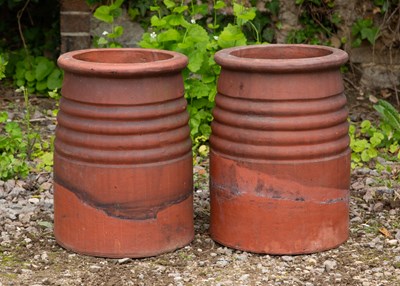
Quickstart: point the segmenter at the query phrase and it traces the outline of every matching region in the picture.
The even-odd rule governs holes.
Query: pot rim
[[[111,76],[120,77],[136,75],[160,74],[174,72],[179,72],[187,66],[188,58],[183,54],[176,52],[156,49],[134,48],[101,48],[97,49],[87,49],[77,50],[65,53],[59,56],[57,63],[60,68],[67,72],[90,75],[103,76]],[[166,56],[170,56],[170,58],[152,60],[144,62],[129,62],[125,63],[121,62],[105,62],[87,61],[77,58],[77,56],[92,53],[117,53],[115,52],[130,53],[134,53],[141,52],[154,55],[158,54]]]
[[[336,48],[318,45],[296,44],[263,44],[261,45],[254,45],[235,47],[221,50],[215,54],[215,61],[224,68],[234,70],[243,70],[251,72],[284,72],[320,70],[333,68],[337,68],[347,62],[348,58],[348,54],[344,51]],[[279,49],[279,48],[303,50],[304,51],[327,52],[328,54],[309,57],[287,58],[260,58],[248,57],[233,55],[236,53],[245,52],[251,50],[255,50],[259,49],[264,51],[270,49]]]

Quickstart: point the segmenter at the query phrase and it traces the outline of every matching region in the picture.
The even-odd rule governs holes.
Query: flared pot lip
[[[135,75],[139,76],[142,75],[160,74],[178,72],[182,71],[187,65],[189,59],[184,55],[177,52],[156,49],[134,48],[97,48],[95,49],[87,49],[77,50],[65,53],[59,56],[57,63],[60,68],[67,72],[92,76],[106,76],[123,77]],[[120,59],[115,62],[104,57],[108,55],[124,55],[129,58],[129,54],[140,54],[140,53],[148,55],[151,58],[150,61],[134,62],[130,61],[124,62]],[[106,59],[104,60],[83,60],[88,55]]]
[[[238,70],[242,70],[250,72],[280,72],[311,71],[338,68],[348,61],[348,54],[344,51],[336,48],[318,45],[296,44],[263,44],[261,45],[254,45],[235,47],[221,50],[215,54],[215,61],[225,69]],[[290,54],[287,58],[284,54]],[[258,52],[261,56],[257,57]],[[268,54],[272,54],[270,58]],[[304,51],[305,55],[302,55]]]

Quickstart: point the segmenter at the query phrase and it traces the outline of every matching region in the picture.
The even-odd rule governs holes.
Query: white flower
[[[212,37],[216,40],[218,40],[220,38],[217,36]]]
[[[193,24],[197,23],[196,22],[196,21],[193,17],[191,20],[192,25]]]
[[[153,31],[150,35],[151,38],[154,39],[157,37],[157,34],[154,32]]]
[[[105,36],[109,34],[109,32],[105,31],[101,34]]]

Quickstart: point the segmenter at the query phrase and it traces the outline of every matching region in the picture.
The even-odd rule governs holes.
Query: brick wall
[[[89,48],[91,44],[90,28],[91,12],[90,7],[86,4],[85,0],[61,0],[60,22],[61,44],[61,53],[63,53],[74,50]]]

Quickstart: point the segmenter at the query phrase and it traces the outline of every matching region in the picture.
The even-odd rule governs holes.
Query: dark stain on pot
[[[327,200],[328,201],[321,202],[321,204],[334,204],[344,202],[348,202],[348,197],[339,197],[339,198]]]
[[[217,184],[212,181],[211,182],[211,188],[215,195],[222,200],[232,200],[236,197],[240,195],[240,191],[237,187],[229,185]]]
[[[66,189],[72,192],[81,202],[94,208],[102,211],[109,216],[114,217],[119,219],[136,220],[141,220],[156,219],[158,213],[163,210],[169,207],[180,203],[186,200],[192,195],[191,191],[185,193],[185,194],[171,198],[170,200],[166,200],[157,205],[149,206],[146,202],[142,201],[129,202],[125,203],[103,203],[99,202],[93,197],[89,195],[84,191],[79,189],[71,184],[63,180],[59,176],[54,175],[54,182],[62,186]]]
[[[257,184],[254,190],[254,191],[257,196],[270,198],[277,199],[283,198],[282,197],[282,192],[279,190],[278,190],[272,186],[265,186],[265,184],[263,180],[259,179],[257,180]]]
[[[259,195],[262,195],[262,192],[264,188],[264,184],[263,180],[258,179],[257,182],[257,184],[255,189],[255,193]]]
[[[254,190],[256,196],[268,198],[272,199],[281,200],[310,203],[313,202],[319,204],[332,204],[349,201],[347,196],[332,199],[317,201],[309,199],[308,200],[295,191],[285,191],[279,190],[271,186],[266,187],[264,181],[258,178],[257,184]]]

